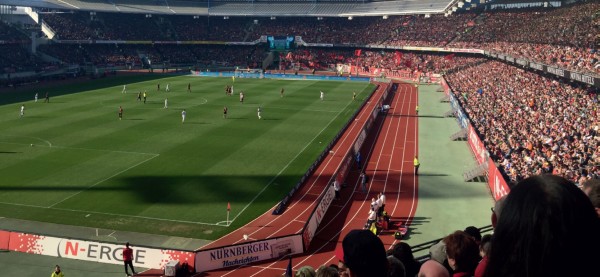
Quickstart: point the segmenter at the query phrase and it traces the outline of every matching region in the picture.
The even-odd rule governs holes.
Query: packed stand
[[[600,73],[600,55],[596,41],[600,28],[600,2],[594,1],[556,9],[538,9],[526,11],[494,11],[482,13],[478,19],[476,27],[468,30],[448,46],[455,47],[468,47],[484,49],[513,56],[517,58],[526,58],[533,61],[561,67],[576,71]]]
[[[443,15],[433,15],[426,17],[422,15],[408,16],[403,17],[403,22],[394,29],[391,36],[384,44],[398,46],[427,46],[444,47],[454,39],[461,32],[470,25],[474,24],[474,19],[477,15],[474,13],[468,13],[466,14],[457,14],[447,17]]]
[[[314,69],[319,70],[335,68],[335,64],[358,65],[360,73],[365,73],[374,68],[383,69],[389,72],[404,71],[430,73],[442,73],[470,61],[474,61],[479,59],[463,57],[455,60],[455,55],[441,54],[428,54],[417,52],[407,52],[383,50],[378,51],[368,50],[362,50],[360,56],[356,56],[356,51],[351,49],[307,48],[309,49],[298,49],[290,54],[280,54],[280,62],[285,69]]]
[[[301,36],[304,41],[310,43],[361,44],[380,44],[386,40],[390,35],[389,31],[397,27],[404,17],[397,16],[386,19],[379,17],[358,17],[351,20],[344,18],[325,17],[320,20],[316,18],[298,18],[294,17],[286,18],[278,18],[275,20],[269,20],[265,19],[259,21],[259,27],[254,30],[253,36],[257,38],[261,35],[286,35]]]
[[[64,40],[90,40],[99,38],[101,30],[93,25],[91,22],[89,14],[83,13],[47,13],[42,15],[43,21],[50,26],[51,29],[55,32],[59,39]]]
[[[166,35],[169,33],[164,30],[169,27],[159,18],[149,17],[149,18],[142,14],[128,14],[124,16],[120,14],[110,13],[102,13],[97,15],[98,17],[104,25],[102,39],[111,40],[174,40],[170,37]]]
[[[46,54],[55,58],[59,60],[64,64],[77,65],[82,65],[90,61],[90,59],[83,46],[79,45],[71,44],[46,44],[38,46],[37,51]]]
[[[588,179],[600,177],[600,109],[598,92],[541,76],[500,62],[483,60],[479,64],[459,70],[453,71],[446,75],[447,80],[481,137],[492,158],[507,176],[510,182],[514,184],[532,175],[551,173],[563,176],[571,181],[579,184]]]
[[[0,41],[3,41],[8,43],[15,42],[21,42],[30,41],[28,36],[18,31],[18,30],[11,26],[0,20]]]
[[[267,18],[232,17],[227,19],[221,17],[161,16],[146,17],[142,14],[99,13],[95,16],[83,13],[44,14],[43,18],[59,35],[62,39],[146,40],[219,41],[254,41],[262,35],[288,35],[301,36],[306,43],[359,44],[380,44],[398,46],[466,47],[495,51],[573,70],[600,73],[600,58],[595,41],[600,23],[600,16],[595,16],[600,9],[600,2],[594,1],[556,9],[540,9],[524,11],[497,11],[455,14],[451,16],[431,15],[391,16],[387,19],[376,17],[357,17],[353,19],[328,17],[320,19],[314,18],[278,17],[274,21]]]
[[[33,71],[37,72],[47,70],[54,68],[52,64],[44,62],[27,50],[25,45],[15,44],[8,44],[4,45],[0,45],[0,74]]]

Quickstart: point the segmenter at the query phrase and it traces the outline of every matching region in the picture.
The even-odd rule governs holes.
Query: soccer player
[[[167,92],[171,91],[170,90],[169,87],[169,83],[167,83],[165,90]]]
[[[324,92],[322,91],[320,91],[320,100],[323,101],[324,99]]]
[[[147,99],[147,95],[146,91],[144,91],[143,96],[143,101],[145,105]]]
[[[352,96],[353,101],[354,101],[356,97],[356,93],[354,90],[353,92],[353,98]]]
[[[168,107],[168,98],[165,98],[164,103],[164,109],[167,109]]]
[[[122,120],[123,113],[123,109],[122,106],[120,106],[118,112],[119,120]]]
[[[240,101],[243,105],[244,98],[244,94],[242,90],[240,93],[240,97],[239,95],[240,99]]]
[[[260,105],[257,109],[257,114],[259,121],[262,117],[261,116],[261,108]]]
[[[284,88],[281,88],[280,95],[282,98],[284,95]]]
[[[45,96],[44,104],[45,103],[49,103],[49,93],[47,92]]]
[[[140,102],[141,102],[142,94],[142,92],[140,91],[138,92],[137,101]]]
[[[34,101],[37,102],[38,100],[38,93],[36,92],[34,97]]]
[[[20,109],[20,118],[24,117],[25,106],[23,103]]]
[[[182,125],[185,121],[186,115],[186,111],[185,109],[181,112],[182,120]]]
[[[122,93],[126,93],[126,85],[123,85],[123,88]]]
[[[190,94],[191,92],[191,83],[188,83],[188,87],[187,90]]]
[[[158,83],[157,86],[157,91],[160,91],[160,83]]]
[[[226,119],[227,117],[228,110],[226,106],[225,106],[223,110],[223,118]]]

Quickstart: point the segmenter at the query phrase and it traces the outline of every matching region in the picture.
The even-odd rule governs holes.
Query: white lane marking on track
[[[348,221],[347,222],[342,229],[332,236],[332,238],[340,235],[343,230],[347,228],[348,226],[354,219],[358,213],[358,210],[353,217]],[[298,264],[301,264],[305,262],[313,255],[317,253],[328,244],[324,243],[323,245],[316,250],[312,254],[307,256],[304,260],[303,260]],[[332,257],[324,263],[322,264],[327,264],[331,262],[331,260],[335,257]],[[396,202],[397,203],[399,198],[400,188],[398,191],[398,196]],[[359,210],[360,210],[365,202],[363,200],[363,202],[359,208]],[[408,127],[408,123],[406,127],[407,129]],[[398,129],[398,127],[396,131],[397,133]],[[403,152],[403,157],[404,155],[404,150]],[[394,242],[392,245],[396,242],[394,240]],[[414,198],[414,193],[413,196]]]
[[[308,143],[305,146],[287,165],[278,172],[278,174],[272,178],[269,182],[250,202],[232,219],[232,222],[254,202],[276,179],[276,178],[280,176],[283,172],[307,147],[313,143],[316,139],[341,113],[341,110],[336,116],[332,118],[328,124]],[[242,228],[249,225],[260,218],[265,214],[271,212],[275,206],[270,209],[264,213],[253,220],[249,222],[240,228]],[[206,248],[212,244],[222,239],[222,237],[206,245],[201,248]],[[295,203],[288,207],[287,208],[288,211],[298,203]],[[248,235],[254,234],[264,228],[262,227]],[[264,226],[267,226],[278,218],[276,218]],[[348,107],[351,102],[348,102],[344,109]],[[239,240],[234,243],[240,242],[242,240]],[[301,197],[304,198],[304,196]]]
[[[323,171],[333,159],[330,159],[321,172],[307,191],[310,191],[310,187],[311,188],[316,184],[320,177]],[[234,269],[223,275],[221,276],[225,276],[235,271],[240,268],[241,268],[241,266],[239,267]],[[312,206],[312,202],[311,205],[299,214],[295,219],[296,219],[307,210]],[[345,131],[347,131],[347,132],[354,129],[355,128],[357,124],[352,124],[351,128]],[[289,210],[300,202],[301,201],[298,201],[290,206],[288,209]],[[372,112],[371,111],[370,109],[364,109],[361,113],[368,110],[367,114],[368,113]],[[344,140],[341,142],[343,143],[349,136],[344,136]],[[271,223],[277,219],[275,219],[265,225],[266,226],[267,226]],[[279,229],[280,230],[286,227],[289,223]],[[351,146],[346,153],[348,153],[352,148]],[[331,181],[332,176],[328,181],[328,185]],[[258,229],[254,232],[258,232],[262,227]],[[303,195],[300,200],[304,198],[304,195]],[[253,222],[254,220],[253,221],[247,224],[247,225]],[[274,264],[275,262],[274,263],[270,265],[270,266]],[[343,162],[343,160],[339,162]],[[257,274],[252,275],[253,276]],[[314,200],[313,203],[315,202]],[[256,220],[259,218],[255,219]],[[274,234],[276,233],[275,231]]]
[[[296,265],[301,264],[306,261],[309,257],[321,250],[327,244],[325,244],[317,250],[312,254]],[[342,229],[342,230],[346,228],[349,223],[352,222],[358,213],[359,212],[357,212],[350,221],[347,222]],[[328,223],[323,226],[320,230],[324,230],[327,226],[333,222],[334,221],[329,221]],[[266,267],[268,268],[272,266],[277,262],[282,260],[284,258],[281,258],[276,261],[272,263],[268,266]],[[349,197],[344,205],[344,206],[348,204],[351,201],[352,197]],[[370,150],[369,153],[372,153],[376,140],[372,145]],[[250,276],[254,276],[262,272],[264,269],[260,271]],[[383,120],[382,123],[379,128],[378,133],[379,133],[383,125]],[[355,189],[352,191],[355,191],[356,187],[358,184],[358,179],[355,184]],[[360,207],[361,209],[365,202],[365,201],[363,201]],[[368,196],[368,192],[365,196],[366,200]],[[337,235],[342,232],[340,230],[336,235]],[[320,233],[316,233],[314,237],[315,237]],[[338,216],[339,214],[341,212],[338,212]],[[352,149],[352,147],[349,148]],[[228,274],[223,275],[224,276]]]
[[[417,176],[413,174],[413,190],[411,200],[411,207],[407,219],[408,217],[408,219],[406,223],[407,227],[412,221],[413,212],[416,200],[415,194],[417,190],[416,185],[417,180]],[[416,119],[414,137],[415,135],[414,141],[417,141],[418,137],[418,119]],[[418,155],[418,144],[416,143],[414,144],[415,150],[415,155]],[[419,89],[415,88],[416,101],[418,104],[418,90]],[[395,239],[392,244],[391,243],[390,249],[396,244],[397,240]],[[412,98],[412,92],[411,94],[411,100]],[[408,124],[407,127],[408,129]]]
[[[350,223],[354,221],[354,219],[360,210],[366,202],[364,200],[363,202],[353,217],[349,220],[345,224],[342,229],[332,236],[332,238],[338,236],[343,230],[347,228]],[[320,247],[301,261],[296,263],[297,265],[301,265],[305,262],[313,255],[320,252],[329,242],[328,240],[326,243],[325,243]],[[322,264],[329,264],[334,257],[332,257],[326,262]],[[414,205],[414,193],[416,189],[413,186],[413,207]],[[411,212],[410,212],[408,217],[410,218],[413,209],[411,207]],[[371,153],[375,143],[375,142],[374,142],[370,151]],[[358,184],[358,179],[355,185],[356,187]],[[391,245],[395,245],[396,239],[393,244]],[[345,203],[349,202],[351,198],[349,198],[349,200]],[[325,230],[324,226],[321,230]],[[383,123],[380,127],[380,130],[383,125]],[[408,124],[407,123],[406,128],[408,128]],[[275,263],[275,262],[271,264],[272,265],[276,264]],[[397,202],[399,198],[399,196],[398,195]],[[326,224],[328,224],[332,222],[331,220],[330,222]],[[283,259],[279,259],[278,261],[282,260]],[[408,134],[405,134],[405,138],[406,136]],[[404,155],[404,150],[403,152],[403,157]],[[367,198],[366,196],[365,199]],[[339,216],[339,211],[338,214]]]

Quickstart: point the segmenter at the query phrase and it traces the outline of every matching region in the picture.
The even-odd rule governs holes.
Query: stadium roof
[[[0,0],[0,4],[18,6],[53,9],[68,10],[95,11],[133,13],[194,15],[225,16],[355,16],[374,16],[408,14],[432,14],[445,12],[457,0],[406,0],[384,1],[346,0],[211,0],[94,0]]]

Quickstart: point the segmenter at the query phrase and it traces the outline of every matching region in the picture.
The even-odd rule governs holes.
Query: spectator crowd
[[[600,121],[598,92],[578,85],[559,81],[529,72],[500,62],[482,60],[481,62],[447,73],[446,79],[477,130],[492,158],[513,184],[533,175],[550,173],[563,176],[571,181],[579,184],[589,179],[600,178]]]
[[[263,35],[288,35],[301,36],[305,42],[344,45],[373,45],[472,48],[487,50],[573,70],[596,74],[600,73],[600,54],[597,50],[597,36],[600,26],[600,3],[596,1],[585,1],[564,7],[549,9],[535,9],[511,11],[494,11],[457,13],[447,17],[440,15],[416,15],[394,16],[384,19],[377,17],[359,17],[352,20],[332,17],[320,18],[290,18],[280,17],[273,20],[266,18],[231,17],[226,19],[219,17],[161,16],[149,17],[137,14],[98,13],[92,16],[86,13],[51,13],[43,15],[43,19],[57,32],[61,40],[90,40],[177,41],[221,41],[244,42],[257,40]]]
[[[586,182],[582,191],[572,182],[559,176],[546,174],[533,176],[521,181],[507,195],[496,202],[492,210],[491,223],[493,234],[482,235],[481,230],[473,226],[450,233],[429,248],[429,254],[423,262],[415,259],[410,245],[405,242],[397,242],[387,252],[380,238],[368,230],[351,230],[343,238],[340,249],[335,251],[338,264],[322,265],[316,270],[311,266],[301,266],[293,276],[309,277],[342,276],[365,277],[469,277],[544,276],[551,277],[574,276],[588,276],[597,270],[595,263],[600,257],[597,250],[600,245],[600,239],[597,235],[600,229],[600,180],[594,180]],[[292,276],[290,271],[284,276]]]

